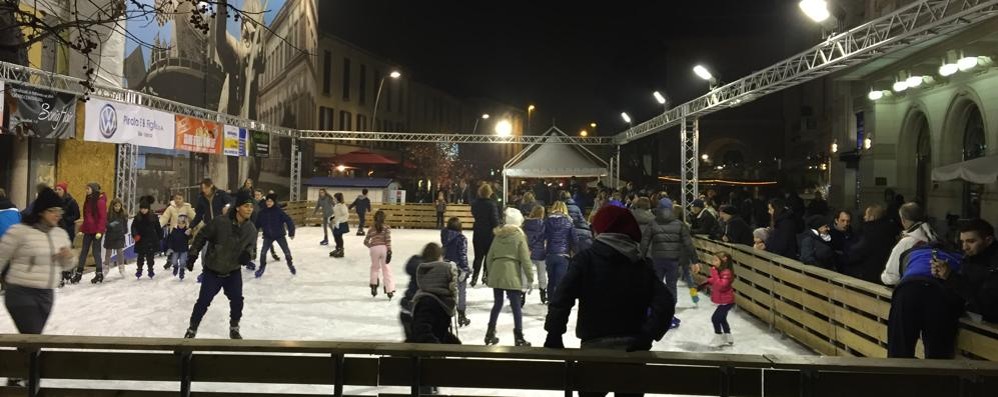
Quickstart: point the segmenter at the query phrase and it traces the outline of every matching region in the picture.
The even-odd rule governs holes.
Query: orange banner
[[[176,115],[176,142],[175,149],[193,152],[216,154],[221,152],[223,136],[222,128],[221,124],[187,116]]]

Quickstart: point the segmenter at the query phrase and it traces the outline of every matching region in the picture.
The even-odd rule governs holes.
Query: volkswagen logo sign
[[[116,132],[117,128],[117,116],[115,108],[110,104],[105,104],[101,109],[99,116],[99,129],[102,136],[106,139],[112,138]]]

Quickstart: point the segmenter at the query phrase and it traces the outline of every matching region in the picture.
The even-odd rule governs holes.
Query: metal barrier
[[[881,397],[887,395],[924,396],[986,396],[998,386],[998,363],[972,360],[918,360],[661,352],[622,353],[617,351],[352,342],[177,339],[29,335],[0,335],[0,376],[26,378],[29,388],[0,387],[0,396],[135,396],[140,397],[176,395],[237,396],[275,396],[256,392],[190,392],[193,382],[221,382],[251,384],[289,384],[326,385],[333,396],[344,396],[345,386],[405,386],[415,396],[424,385],[453,388],[563,391],[567,397],[575,391],[610,391],[688,395],[746,396],[862,396]],[[111,390],[107,381],[126,381],[171,382],[175,391]],[[53,379],[83,380],[94,389],[45,387]]]
[[[697,237],[695,244],[703,261],[713,252],[725,251],[730,253],[735,264],[736,279],[734,286],[738,306],[803,344],[825,355],[842,356],[886,357],[887,327],[892,290],[885,287],[742,245],[730,244]],[[998,361],[998,325],[972,321],[966,318],[961,320],[957,343],[958,351],[966,357]],[[917,349],[921,357],[921,342]]]

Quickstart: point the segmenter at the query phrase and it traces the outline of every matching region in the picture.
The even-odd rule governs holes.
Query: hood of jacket
[[[618,252],[624,255],[632,262],[638,261],[641,257],[639,247],[639,243],[632,240],[627,235],[614,233],[603,233],[596,236],[596,241],[604,243]]]
[[[494,231],[494,235],[496,239],[506,239],[516,237],[519,233],[523,233],[520,227],[508,225],[498,227]]]
[[[441,230],[441,241],[444,246],[447,246],[454,242],[463,234],[461,232],[450,229],[445,228]]]
[[[192,205],[188,202],[184,202],[184,204],[179,206],[175,203],[171,202],[171,207],[179,211],[193,211],[193,209]]]
[[[676,219],[672,211],[670,210],[658,210],[655,214],[655,220],[660,223],[667,223],[671,222]]]

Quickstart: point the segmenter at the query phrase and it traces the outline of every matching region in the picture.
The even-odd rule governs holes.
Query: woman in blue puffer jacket
[[[537,271],[541,303],[547,304],[547,297],[548,281],[545,264],[546,256],[545,238],[544,207],[536,204],[529,212],[528,216],[522,227],[527,237],[531,260]]]
[[[545,263],[548,276],[548,293],[554,294],[562,278],[567,272],[570,254],[576,240],[575,229],[572,221],[569,216],[566,204],[561,201],[556,201],[552,206],[551,213],[545,222],[545,236],[546,250]]]

